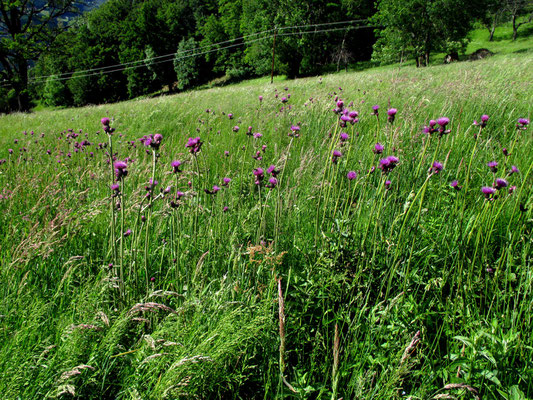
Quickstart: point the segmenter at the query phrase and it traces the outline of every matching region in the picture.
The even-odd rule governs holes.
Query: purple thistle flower
[[[507,148],[503,148],[502,151],[502,152],[504,155],[505,156],[509,156],[509,152],[508,152]]]
[[[496,173],[498,169],[498,162],[494,161],[490,161],[492,162],[487,163],[487,165],[493,173]]]
[[[378,143],[375,144],[373,151],[376,154],[382,154],[383,150],[384,150],[384,146],[382,144]]]
[[[277,186],[278,182],[278,181],[275,177],[271,177],[269,180],[269,182],[266,186],[271,189],[275,188]]]
[[[287,103],[288,101],[287,97],[282,96],[284,97],[281,98],[281,102],[283,103]]]
[[[440,162],[436,161],[435,161],[432,166],[431,170],[436,174],[437,174],[443,170],[443,166]]]
[[[343,132],[341,132],[340,135],[340,140],[341,142],[345,142],[349,139],[349,135],[347,133]]]
[[[341,110],[344,108],[344,101],[340,100],[338,100],[336,104],[337,108]]]
[[[119,190],[119,184],[115,183],[115,184],[110,185],[111,190],[115,191],[116,192],[120,191]]]
[[[395,115],[397,114],[397,109],[393,108],[392,108],[387,111],[388,117],[388,122],[392,124],[393,123],[395,119]]]
[[[498,190],[504,188],[508,186],[508,182],[504,179],[502,178],[498,178],[495,180],[494,187]]]
[[[492,195],[496,193],[496,189],[495,189],[491,187],[482,187],[481,190],[483,194],[484,194],[486,198],[488,198]]]
[[[267,148],[267,145],[265,144],[263,145],[262,146],[262,151],[265,152]]]
[[[224,178],[223,179],[223,186],[228,186],[228,185],[232,180],[230,178],[226,177]]]
[[[116,161],[114,164],[115,173],[117,180],[118,181],[127,176],[128,172],[126,168],[127,168],[127,166],[126,162],[122,161]]]
[[[171,186],[167,186],[164,190],[162,189],[163,194],[165,194],[165,195],[170,193],[171,189]]]
[[[455,180],[450,183],[450,186],[457,191],[461,190],[461,185],[460,187],[457,180]]]
[[[290,130],[292,131],[288,134],[289,136],[290,137],[294,137],[298,138],[299,137],[300,127],[299,125],[291,125]]]
[[[352,181],[352,180],[356,179],[357,175],[355,171],[349,171],[347,174],[347,176],[348,180]]]
[[[212,189],[214,193],[215,193],[221,190],[221,188],[216,185],[214,185]]]
[[[173,169],[173,173],[178,173],[183,172],[180,169],[180,167],[182,163],[180,160],[175,160],[171,162],[171,165]]]
[[[13,149],[9,148],[8,150],[9,154],[13,154],[14,150],[13,152]]]
[[[110,119],[106,117],[102,118],[101,121],[102,125],[107,126],[111,125],[110,124]]]
[[[201,137],[192,138],[190,137],[185,147],[189,149],[190,153],[194,155],[199,152],[203,143],[200,138]]]
[[[449,118],[445,117],[441,117],[436,120],[437,124],[443,128],[445,128],[449,123],[450,122]]]
[[[518,168],[514,165],[511,167],[511,171],[510,169],[509,174],[517,173],[519,172]]]
[[[256,179],[255,184],[258,185],[260,184],[264,177],[264,172],[262,168],[258,168],[253,170],[253,173]]]
[[[129,229],[125,232],[124,233],[124,237],[127,237],[131,235],[132,234],[132,230],[130,229]]]
[[[224,151],[224,155],[227,157],[229,157],[230,154],[229,151],[225,150],[227,151]]]
[[[338,150],[334,150],[332,154],[332,161],[335,165],[337,163],[338,159],[338,158],[342,157],[342,153]]]
[[[399,161],[400,160],[396,157],[391,155],[379,161],[379,168],[381,169],[383,173],[385,173],[389,172],[396,167],[396,165]]]
[[[275,165],[270,165],[267,169],[267,173],[271,174],[274,178],[275,177],[281,172],[278,170],[277,171]]]
[[[474,121],[473,125],[478,126],[480,126],[481,129],[485,128],[487,124],[488,119],[489,121],[489,116],[485,114],[481,116],[481,122],[478,123],[476,120]]]
[[[227,115],[230,120],[233,119],[233,114],[232,113],[228,113]]]
[[[514,186],[510,186],[508,190],[509,195],[510,194],[514,194],[513,193],[516,189],[518,187]]]
[[[374,105],[373,107],[372,105],[373,115],[379,116],[377,115],[379,115],[379,111],[378,111],[380,107],[378,106],[380,105]]]
[[[238,132],[240,128],[238,127],[240,126],[235,126],[232,128],[233,132]]]
[[[260,133],[254,133],[253,136],[255,139],[258,139],[262,137],[263,135]]]
[[[260,94],[258,98],[260,103],[261,102],[263,101],[263,96],[261,95]]]
[[[391,181],[389,180],[388,179],[385,183],[385,187],[387,190],[390,189]]]
[[[525,130],[529,124],[530,122],[528,119],[524,118],[519,118],[518,120],[518,124],[516,125],[517,129],[521,130]]]

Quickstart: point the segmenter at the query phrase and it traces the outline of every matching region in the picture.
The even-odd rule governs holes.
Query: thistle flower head
[[[486,198],[488,198],[492,195],[496,193],[496,189],[491,187],[482,187],[481,190],[483,194],[484,194]]]
[[[357,175],[355,171],[349,171],[347,174],[347,176],[348,180],[352,181],[352,180],[356,179]]]
[[[499,189],[504,188],[508,186],[508,182],[505,179],[501,178],[497,178],[495,181],[494,186],[495,188],[499,190]]]
[[[380,143],[376,143],[374,147],[373,152],[376,154],[382,154],[383,150],[384,150],[384,146]]]
[[[494,161],[490,161],[492,162],[488,162],[487,165],[493,173],[496,173],[498,169],[498,162]]]
[[[436,174],[438,174],[441,170],[442,172],[443,167],[442,163],[435,161],[432,166],[431,170]]]
[[[173,173],[179,173],[181,172],[180,167],[182,163],[180,160],[175,160],[171,162],[171,165],[173,169]]]
[[[518,168],[514,165],[510,168],[512,169],[508,172],[511,174],[520,172],[519,171]]]
[[[460,188],[459,184],[457,180],[455,180],[450,183],[450,186],[457,191],[461,190],[461,186]]]

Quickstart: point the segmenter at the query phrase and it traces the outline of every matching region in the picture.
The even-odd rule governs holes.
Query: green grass
[[[531,118],[533,70],[531,52],[503,51],[490,59],[421,68],[392,66],[269,84],[266,78],[171,96],[75,109],[51,110],[1,116],[0,129],[0,178],[0,390],[4,399],[78,398],[83,399],[276,398],[432,399],[439,395],[491,399],[533,397],[532,249],[533,169],[531,128],[516,130],[517,118]],[[120,196],[111,197],[112,170],[98,144],[109,142],[99,122],[105,116],[114,118],[112,144],[119,160],[132,157]],[[359,113],[359,123],[341,130],[333,109],[337,95]],[[153,153],[138,142],[140,136],[160,132],[164,137],[154,169]],[[441,116],[450,117],[449,134],[421,134],[421,127]],[[516,189],[510,195],[506,187],[487,200],[480,190],[501,177]],[[388,154],[399,158],[398,166],[386,175],[370,168]],[[199,136],[204,143],[197,158],[186,151],[187,138]],[[271,163],[280,171],[275,189],[265,188]],[[159,182],[150,201],[145,188],[152,176]],[[266,172],[262,185],[255,185],[253,170],[260,167]],[[484,113],[491,116],[485,129],[471,125]],[[86,139],[93,144],[81,152],[74,152],[74,143]],[[389,106],[399,109],[393,124],[387,122],[386,111]],[[170,161],[183,160],[182,172],[173,175]],[[170,206],[177,189],[185,193],[177,208]],[[438,175],[428,172],[435,160],[445,167]],[[301,126],[299,138],[289,137],[292,123]],[[377,141],[386,146],[382,156],[371,152]],[[248,125],[264,136],[256,139],[246,135]],[[370,113],[373,104],[381,105],[379,119]],[[351,137],[343,146],[338,137],[342,130]],[[498,173],[490,172],[488,161],[498,161]],[[343,153],[336,163],[331,162],[334,148]],[[68,128],[81,135],[67,142]],[[452,180],[459,180],[460,192],[449,187]],[[163,197],[159,189],[171,185],[171,193]],[[222,188],[217,194],[206,194],[215,184]],[[356,171],[357,179],[348,181],[347,171]],[[290,92],[290,100],[283,106],[279,99]],[[228,186],[222,186],[224,176],[232,179]],[[520,172],[507,174],[513,164]]]

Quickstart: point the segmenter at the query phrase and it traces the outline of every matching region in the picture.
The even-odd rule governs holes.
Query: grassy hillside
[[[533,168],[531,118],[533,70],[531,51],[500,54],[485,60],[422,68],[392,66],[293,81],[259,79],[232,86],[109,105],[3,116],[0,122],[0,216],[0,390],[4,399],[82,398],[88,399],[269,398],[421,399],[454,398],[520,399],[533,397],[532,248]],[[445,116],[433,133],[423,133],[422,128]],[[100,119],[111,118],[112,135],[105,134]],[[340,99],[344,110],[357,111],[343,126]],[[138,139],[158,132],[151,142],[147,147]],[[393,120],[386,115],[390,108],[398,109]],[[481,115],[490,117],[482,127]]]

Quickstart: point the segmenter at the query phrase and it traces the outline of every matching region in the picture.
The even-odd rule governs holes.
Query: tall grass
[[[341,74],[266,85],[264,80],[161,98],[94,107],[1,117],[0,157],[7,160],[0,167],[1,213],[0,388],[5,399],[78,398],[90,399],[261,398],[522,398],[533,396],[532,285],[532,127],[517,129],[517,119],[531,117],[532,58],[516,54],[475,62],[419,69],[390,67],[351,74]],[[359,122],[342,127],[334,109],[340,99],[349,110],[357,110]],[[423,134],[422,127],[438,117],[449,117],[448,134]],[[128,175],[121,178],[117,192],[110,189],[110,167],[116,182],[116,161],[126,160]],[[510,185],[485,197],[480,188],[493,186],[496,178],[505,178]],[[141,136],[162,133],[161,147],[143,146]],[[199,137],[203,143],[199,151],[191,154],[187,139]],[[395,168],[378,168],[386,155],[398,158]],[[108,137],[99,122],[109,116],[115,132]],[[484,114],[490,117],[485,128],[471,125]],[[393,123],[387,121],[387,108],[398,109]],[[371,151],[378,142],[385,146],[382,154]],[[181,160],[180,172],[173,172],[173,160]],[[371,113],[374,104],[380,105],[378,118]],[[486,164],[498,161],[495,174]],[[461,190],[449,186],[456,179]]]

